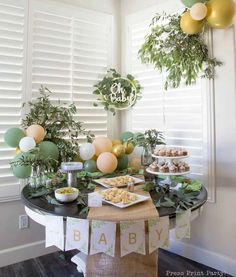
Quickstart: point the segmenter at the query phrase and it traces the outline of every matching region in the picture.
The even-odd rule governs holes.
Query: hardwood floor
[[[3,277],[83,277],[83,274],[80,274],[77,272],[76,265],[71,262],[70,259],[77,251],[68,251],[65,256],[60,252],[55,253],[43,256],[12,265],[0,268],[0,276]],[[221,276],[227,277],[231,275],[228,275],[190,260],[174,254],[169,252],[165,250],[159,250],[159,277],[172,276],[170,277],[177,276]]]

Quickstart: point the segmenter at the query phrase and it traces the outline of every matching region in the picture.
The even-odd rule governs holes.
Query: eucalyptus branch
[[[186,86],[195,83],[201,73],[203,78],[213,79],[215,76],[215,67],[222,65],[222,62],[210,56],[207,46],[204,41],[203,34],[189,35],[182,32],[180,25],[180,20],[181,16],[177,14],[170,15],[164,14],[158,14],[153,18],[150,26],[151,30],[150,34],[145,37],[145,41],[140,50],[139,51],[139,56],[143,64],[151,64],[161,72],[163,72],[167,75],[165,85],[166,90],[170,87],[176,88],[180,86],[181,82],[184,82]]]

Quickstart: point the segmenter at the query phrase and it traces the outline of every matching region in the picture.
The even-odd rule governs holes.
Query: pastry
[[[167,149],[166,152],[166,156],[168,157],[172,156],[172,154],[171,149]]]
[[[178,171],[178,167],[174,166],[176,165],[171,165],[169,168],[169,172],[172,173],[177,173]]]
[[[150,170],[154,172],[158,172],[159,170],[159,165],[158,164],[154,162],[155,163],[152,163],[149,167]]]

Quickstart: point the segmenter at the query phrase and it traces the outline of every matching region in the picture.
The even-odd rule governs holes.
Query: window
[[[182,85],[177,89],[170,89],[166,92],[164,89],[165,76],[156,70],[151,66],[142,65],[138,57],[138,51],[144,41],[144,37],[148,33],[150,21],[154,15],[153,11],[129,15],[126,22],[126,70],[137,78],[140,82],[144,89],[142,98],[130,112],[128,112],[123,120],[125,128],[136,132],[154,128],[163,131],[168,145],[173,146],[180,146],[186,148],[190,154],[188,161],[191,167],[191,177],[202,180],[208,188],[209,196],[210,201],[214,201],[214,149],[212,113],[212,103],[213,99],[211,90],[209,88],[209,82],[199,79],[194,86],[187,87]]]
[[[88,10],[54,1],[25,0],[20,1],[14,0],[0,0],[0,123],[0,201],[19,199],[21,184],[11,173],[9,163],[15,155],[15,150],[6,146],[3,140],[3,135],[8,128],[20,125],[21,119],[24,114],[21,108],[22,103],[36,97],[41,84],[45,85],[53,92],[52,101],[60,99],[62,103],[69,104],[74,101],[78,110],[76,119],[84,122],[83,126],[97,135],[108,135],[109,117],[102,107],[92,107],[95,97],[92,93],[94,84],[101,79],[108,69],[112,66],[113,54],[112,50],[113,16],[106,14]],[[81,142],[86,138],[80,137]]]
[[[20,185],[18,179],[13,176],[11,172],[9,163],[15,154],[16,156],[15,149],[10,148],[4,143],[3,138],[6,129],[20,125],[21,117],[21,105],[24,100],[25,82],[25,63],[26,41],[26,1],[14,1],[0,0],[0,197],[6,200],[13,199],[20,194]]]

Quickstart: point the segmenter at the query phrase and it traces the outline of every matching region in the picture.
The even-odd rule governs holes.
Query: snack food
[[[134,184],[135,182],[134,178],[133,178],[129,176],[119,176],[119,177],[103,179],[103,183],[110,186],[117,187],[126,185],[130,184]]]
[[[132,194],[125,190],[116,188],[112,188],[100,192],[102,196],[102,198],[108,201],[112,201],[110,202],[115,203],[129,204],[138,200],[138,196],[136,194]]]

